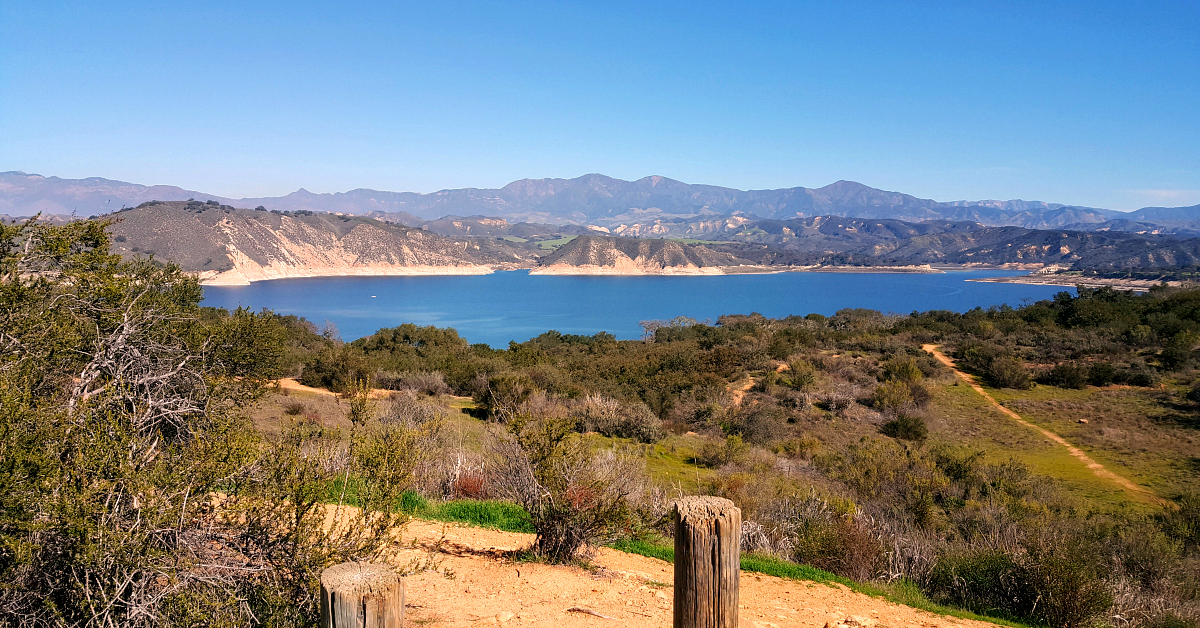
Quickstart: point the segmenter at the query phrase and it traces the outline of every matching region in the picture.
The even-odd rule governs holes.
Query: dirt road
[[[1148,498],[1158,503],[1166,503],[1162,499],[1150,491],[1111,471],[1056,433],[1029,422],[1010,409],[1001,404],[983,388],[973,376],[957,369],[954,360],[943,353],[937,345],[925,344],[921,348],[933,355],[937,360],[945,365],[983,397],[994,407],[1007,416],[1021,424],[1037,431],[1047,438],[1065,447],[1069,454],[1083,462],[1096,476],[1112,482],[1129,492],[1140,498]]]
[[[577,628],[628,626],[642,628],[666,628],[672,624],[672,564],[659,560],[603,548],[595,560],[596,570],[507,560],[505,552],[529,546],[534,536],[414,520],[404,534],[406,548],[399,553],[398,563],[434,559],[439,571],[427,571],[406,577],[406,624],[454,627],[532,627]],[[743,572],[740,583],[741,628],[823,627],[857,616],[863,625],[915,628],[993,627],[987,623],[940,616],[857,593],[844,587],[787,580]]]

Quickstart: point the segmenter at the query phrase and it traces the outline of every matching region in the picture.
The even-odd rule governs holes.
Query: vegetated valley
[[[676,496],[700,493],[729,497],[743,510],[744,568],[782,574],[799,564],[815,567],[807,577],[839,580],[914,605],[1031,625],[1185,626],[1200,620],[1200,291],[1160,288],[1142,296],[1091,289],[1018,308],[888,316],[865,310],[772,319],[733,313],[710,325],[690,320],[645,321],[642,341],[547,333],[501,350],[467,343],[454,330],[402,325],[348,343],[304,320],[272,313],[202,309],[198,279],[173,264],[114,254],[104,221],[79,221],[57,226],[28,223],[0,227],[0,433],[0,617],[5,625],[311,625],[316,621],[318,575],[324,567],[343,560],[382,558],[409,517],[456,520],[536,532],[524,560],[585,563],[592,547],[607,544],[657,557],[670,548],[667,503]],[[1133,492],[1075,458],[1062,444],[1002,413],[926,349],[935,345],[1023,420],[1076,446],[1105,469],[1141,487]]]

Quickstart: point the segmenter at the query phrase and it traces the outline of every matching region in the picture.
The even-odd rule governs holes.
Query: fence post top
[[[321,583],[327,590],[336,591],[340,594],[361,595],[368,595],[391,588],[402,579],[390,567],[381,564],[360,562],[348,562],[334,565],[324,570],[321,575]]]
[[[740,511],[731,500],[723,498],[710,496],[689,496],[672,501],[672,510],[681,521],[693,519],[712,519],[720,517],[732,511]]]

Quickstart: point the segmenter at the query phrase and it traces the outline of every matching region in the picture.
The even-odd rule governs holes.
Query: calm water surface
[[[271,280],[238,287],[206,286],[204,305],[228,308],[243,306],[302,316],[318,324],[333,321],[347,341],[407,322],[456,328],[468,341],[502,347],[512,340],[523,341],[549,330],[590,335],[605,330],[623,340],[641,337],[640,321],[688,316],[702,321],[726,314],[758,312],[769,317],[818,313],[829,315],[840,309],[851,307],[901,313],[938,309],[957,311],[1050,298],[1064,287],[971,282],[967,279],[1020,274],[1002,271],[971,271],[931,274],[823,273],[799,272],[762,275],[682,276],[530,276],[527,271],[510,271],[478,276],[340,277]]]

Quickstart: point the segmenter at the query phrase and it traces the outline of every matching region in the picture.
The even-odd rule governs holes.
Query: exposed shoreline
[[[209,271],[199,273],[201,285],[218,286],[246,286],[256,282],[281,279],[325,277],[403,276],[470,276],[490,274],[498,269],[490,266],[480,265],[464,265],[460,266],[372,266],[348,267],[278,267],[247,269],[235,269],[218,272]]]
[[[447,276],[471,276],[489,274],[501,270],[529,270],[531,275],[558,276],[709,276],[803,272],[877,274],[941,273],[947,270],[924,265],[896,266],[726,266],[700,267],[692,266],[649,268],[640,266],[556,265],[541,267],[511,267],[476,265],[457,266],[372,266],[350,267],[280,267],[231,269],[226,271],[204,271],[197,273],[203,286],[246,286],[257,282],[282,279],[326,277]]]
[[[1107,287],[1117,290],[1145,291],[1165,283],[1172,286],[1178,286],[1183,283],[1179,281],[1163,281],[1074,276],[1065,276],[1053,274],[1047,275],[1022,275],[1010,277],[996,277],[971,279],[967,281],[991,283],[1011,283],[1033,285],[1059,286],[1069,288],[1081,287],[1090,288],[1098,288]]]

